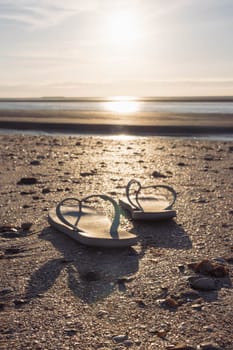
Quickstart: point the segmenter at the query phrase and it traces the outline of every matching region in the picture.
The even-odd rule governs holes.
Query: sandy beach
[[[0,349],[23,349],[50,350],[67,349],[92,350],[122,349],[159,350],[233,350],[232,322],[233,308],[232,280],[233,264],[233,142],[171,138],[146,137],[54,136],[4,135],[0,136],[1,162],[1,174],[0,281]],[[105,250],[81,245],[50,227],[47,221],[48,210],[67,197],[84,197],[89,194],[105,193],[117,200],[124,194],[126,182],[135,177],[144,184],[167,184],[174,187],[178,194],[175,206],[177,217],[172,221],[149,222],[135,222],[122,215],[121,227],[138,235],[138,244],[130,248]],[[5,122],[2,113],[0,123]],[[24,178],[32,179],[24,184]]]

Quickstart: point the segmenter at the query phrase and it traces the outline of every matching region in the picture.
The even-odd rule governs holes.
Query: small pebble
[[[123,345],[127,347],[129,347],[133,345],[134,343],[132,340],[128,339],[124,341],[123,340]]]
[[[4,310],[6,305],[5,303],[1,302],[0,303],[0,311]]]
[[[211,278],[207,277],[192,277],[188,279],[191,287],[195,289],[200,290],[208,291],[215,290],[217,289],[217,285],[215,280]]]
[[[14,302],[15,306],[21,306],[25,304],[26,302],[26,300],[22,299],[15,299]]]
[[[26,222],[21,224],[21,228],[25,231],[29,231],[31,227],[33,224],[30,222]]]
[[[114,342],[119,343],[121,343],[127,340],[128,340],[128,336],[126,335],[122,335],[124,334],[115,336],[112,338]]]
[[[64,333],[69,336],[74,336],[77,332],[77,330],[75,329],[64,329]]]
[[[30,165],[35,165],[36,166],[40,165],[40,161],[38,160],[32,160],[30,163]]]
[[[167,176],[157,171],[154,171],[152,174],[153,177],[156,178],[166,178]]]
[[[218,344],[210,342],[205,342],[207,343],[203,343],[198,346],[198,350],[223,350],[223,348],[221,348]]]
[[[32,177],[24,177],[20,179],[17,183],[17,185],[32,185],[37,183],[38,182],[36,178]]]
[[[176,308],[178,307],[178,303],[177,302],[174,298],[170,297],[167,297],[164,301],[163,303],[164,305],[172,308]]]
[[[51,192],[49,188],[43,188],[41,192],[43,193],[41,194],[46,194]]]
[[[192,346],[185,343],[181,343],[174,346],[172,345],[167,346],[166,349],[169,350],[195,350],[196,348]]]
[[[184,272],[185,268],[185,266],[181,264],[180,265],[179,263],[178,268],[180,272]]]
[[[198,310],[198,311],[202,309],[203,305],[201,304],[192,304],[191,307],[192,309],[197,310]]]

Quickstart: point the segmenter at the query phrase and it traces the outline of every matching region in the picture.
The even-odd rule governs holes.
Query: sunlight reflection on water
[[[140,109],[139,102],[135,100],[121,100],[119,101],[108,101],[103,103],[103,107],[105,111],[121,114],[125,114],[125,113],[129,114],[137,112]]]

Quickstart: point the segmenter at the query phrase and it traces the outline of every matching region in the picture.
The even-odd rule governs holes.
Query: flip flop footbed
[[[88,206],[83,206],[81,213],[76,206],[64,205],[60,208],[63,217],[71,224],[77,226],[77,231],[70,226],[65,223],[58,217],[57,213],[56,208],[50,210],[48,219],[49,219],[50,224],[56,228],[60,231],[68,235],[75,240],[81,243],[88,245],[106,247],[118,247],[129,246],[133,245],[137,243],[137,236],[128,232],[122,230],[112,231],[110,233],[111,224],[111,220],[101,212],[98,212]]]

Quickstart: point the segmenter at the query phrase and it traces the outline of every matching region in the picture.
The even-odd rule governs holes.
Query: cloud
[[[6,1],[0,0],[0,18],[9,22],[18,22],[22,24],[27,25],[31,27],[43,27],[54,26],[60,23],[66,19],[70,17],[78,14],[82,12],[92,11],[96,10],[98,4],[97,0],[87,0],[83,1],[79,0],[76,1],[72,0],[65,1],[58,0],[52,4],[52,2],[48,0],[34,1],[36,0],[12,0]]]
[[[193,0],[169,0],[165,3],[164,0],[154,0],[156,1],[147,0],[143,2],[139,0],[120,0],[116,1],[110,0],[58,0],[54,1],[48,0],[0,0],[0,19],[10,22],[16,22],[35,28],[55,26],[67,19],[78,14],[86,12],[95,12],[99,15],[107,15],[110,13],[115,13],[119,11],[132,10],[138,9],[141,15],[146,17],[166,15],[171,12],[172,12],[188,3],[187,2]]]
[[[169,85],[190,85],[209,86],[213,85],[220,86],[233,86],[233,77],[228,79],[196,79],[164,80],[144,80],[130,79],[126,80],[118,79],[103,79],[100,83],[100,81],[91,80],[73,81],[63,81],[59,80],[53,81],[44,81],[39,83],[37,82],[32,83],[31,81],[8,82],[0,84],[0,89],[9,88],[18,88],[23,87],[42,88],[53,87],[51,88],[61,89],[66,88],[68,89],[79,88],[83,86],[95,86],[104,85],[108,86],[118,84],[126,85],[130,84],[137,85],[143,84],[142,85],[154,86]]]
[[[100,81],[89,80],[77,81],[45,81],[38,83],[27,81],[9,82],[5,84],[1,81],[0,88],[0,97],[29,97],[52,96],[74,96],[78,97],[89,96],[111,96],[115,95],[154,96],[199,96],[203,95],[208,96],[232,95],[233,83],[233,77],[226,80],[204,80],[200,79],[194,80],[127,80],[107,80],[107,79]]]

